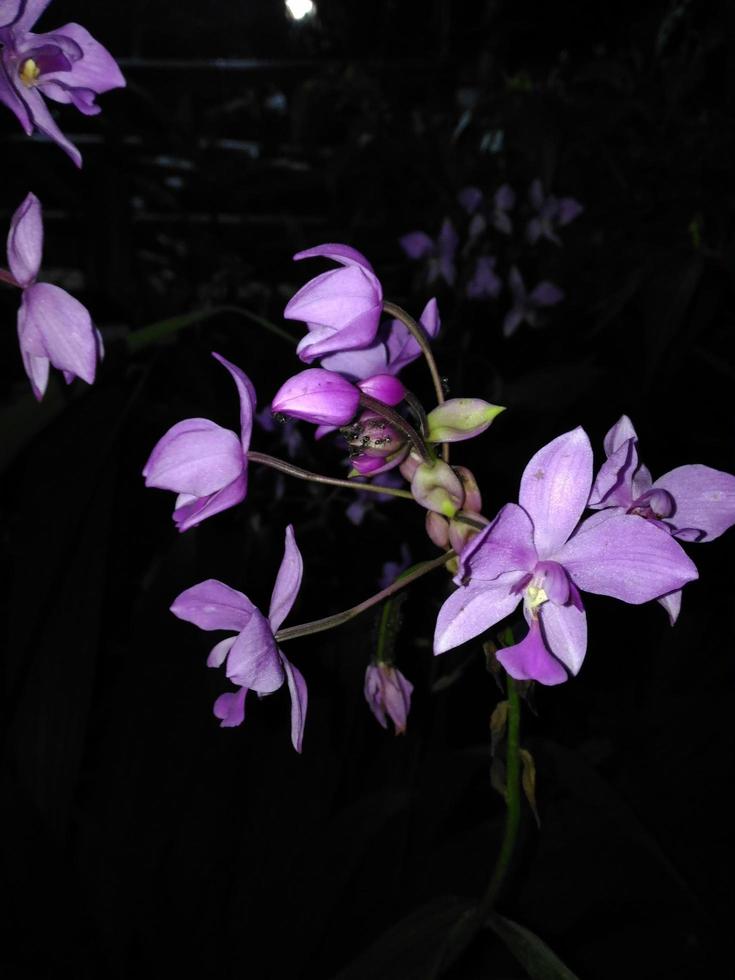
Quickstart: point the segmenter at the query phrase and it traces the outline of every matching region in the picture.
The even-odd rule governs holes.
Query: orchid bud
[[[423,463],[418,466],[411,482],[411,492],[419,504],[429,510],[442,514],[446,517],[453,517],[462,506],[464,499],[464,493],[461,482],[449,465],[440,460],[433,463]]]
[[[449,523],[447,519],[434,511],[428,511],[426,515],[426,528],[427,534],[431,541],[438,547],[444,549],[449,549]]]
[[[289,379],[279,390],[273,400],[271,407],[274,414],[280,414],[324,425],[341,426],[352,420],[359,406],[359,391],[353,384],[338,374],[321,368],[312,368],[303,371]]]
[[[482,508],[482,501],[479,487],[475,478],[471,471],[467,467],[461,466],[453,467],[462,484],[465,493],[464,510],[479,514]]]
[[[428,427],[427,441],[435,443],[460,441],[472,438],[484,432],[492,422],[505,408],[490,404],[480,399],[468,398],[456,398],[447,401],[430,412],[427,417]]]
[[[357,383],[358,388],[365,394],[389,406],[394,406],[400,403],[405,397],[405,387],[399,379],[391,375],[383,374],[373,376]]]
[[[470,539],[477,535],[483,527],[490,523],[482,515],[465,508],[453,519],[449,521],[449,526],[448,530],[450,547],[459,554],[465,547]],[[479,526],[476,527],[469,523],[459,520],[460,516],[469,519]]]
[[[410,450],[405,460],[401,464],[400,471],[405,480],[410,483],[412,480],[418,467],[422,463],[422,459],[415,451]]]
[[[386,457],[392,455],[406,444],[406,436],[381,415],[369,411],[361,414],[357,420],[348,426],[342,428],[341,432],[352,449],[368,456]]]
[[[396,734],[405,733],[413,686],[394,665],[382,663],[372,663],[367,668],[364,687],[364,694],[370,709],[382,727],[387,728],[387,718],[391,719],[395,727]]]
[[[408,446],[404,446],[395,453],[387,457],[383,458],[359,453],[351,458],[352,470],[348,475],[349,477],[358,476],[362,476],[371,477],[388,471],[399,465],[405,457],[408,451]]]

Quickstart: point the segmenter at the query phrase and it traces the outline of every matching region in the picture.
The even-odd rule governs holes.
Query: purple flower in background
[[[406,366],[421,356],[421,350],[417,342],[402,321],[394,319],[381,324],[374,342],[364,349],[347,351],[331,354],[320,359],[323,367],[341,374],[352,381],[365,380],[376,375],[397,375]],[[420,317],[420,323],[432,340],[437,336],[441,324],[437,302],[433,297],[427,303]]]
[[[456,278],[455,256],[458,245],[458,237],[450,218],[445,218],[435,242],[427,233],[420,231],[411,232],[399,238],[399,243],[405,254],[412,260],[427,260],[426,282],[430,284],[441,278],[450,286],[454,285]]]
[[[627,514],[617,514],[602,522],[596,514],[576,528],[590,494],[592,479],[592,450],[585,430],[578,428],[553,440],[531,459],[522,476],[518,505],[507,504],[487,528],[469,542],[461,555],[456,590],[442,606],[436,626],[435,653],[442,653],[475,637],[508,616],[522,600],[529,631],[523,641],[500,651],[497,658],[513,678],[535,680],[548,685],[561,683],[580,669],[587,649],[587,625],[580,590],[608,596],[638,605],[681,587],[697,577],[697,569],[669,533]]]
[[[387,719],[390,718],[394,725],[396,734],[403,734],[406,728],[413,686],[395,666],[382,663],[372,663],[367,668],[364,687],[364,694],[370,709],[382,727],[387,729]]]
[[[562,244],[555,229],[571,223],[584,209],[581,203],[572,198],[563,198],[559,199],[552,195],[545,196],[541,182],[538,178],[532,182],[529,192],[529,199],[537,214],[528,222],[526,233],[528,240],[533,244],[543,237],[558,245]]]
[[[270,407],[267,406],[254,416],[255,420],[263,430],[269,433],[276,433],[280,438],[280,442],[284,447],[288,456],[292,459],[298,458],[304,445],[304,439],[297,425],[294,421],[287,420],[279,423],[273,416]]]
[[[496,258],[488,256],[479,256],[476,261],[475,270],[471,279],[466,284],[466,294],[468,298],[478,300],[498,297],[502,287],[502,282],[495,272]]]
[[[292,607],[299,591],[303,569],[302,557],[295,541],[293,527],[289,525],[286,530],[284,554],[272,593],[268,617],[264,616],[245,595],[216,580],[207,580],[181,593],[170,607],[175,616],[204,630],[228,630],[236,633],[218,642],[210,652],[207,663],[211,667],[220,667],[226,660],[226,675],[240,690],[221,695],[214,704],[214,713],[221,721],[221,727],[233,727],[242,724],[245,714],[245,698],[249,689],[261,695],[273,693],[286,682],[291,696],[291,736],[294,749],[301,751],[307,702],[307,689],[302,675],[288,660],[277,645],[276,634]]]
[[[599,471],[592,490],[589,507],[608,515],[625,513],[638,516],[662,528],[678,539],[689,542],[704,542],[714,540],[735,523],[735,476],[700,464],[679,466],[653,481],[649,469],[639,464],[637,435],[629,418],[624,415],[606,435],[604,445],[607,458]],[[659,598],[674,624],[680,611],[681,590]]]
[[[200,418],[187,419],[174,425],[156,444],[143,470],[146,486],[169,490],[177,494],[173,518],[181,533],[210,517],[241,502],[247,494],[248,453],[256,402],[255,391],[251,382],[241,369],[214,352],[214,357],[228,370],[236,385],[240,401],[240,435],[209,420]]]
[[[35,281],[40,269],[43,245],[43,228],[41,204],[36,196],[30,192],[13,216],[8,237],[7,250],[10,273],[0,273],[3,280],[22,289],[23,293],[17,321],[19,343],[24,367],[36,399],[41,400],[47,387],[50,365],[61,370],[67,383],[78,377],[90,384],[94,382],[97,363],[103,356],[101,336],[92,323],[89,312],[82,304],[58,286]]]
[[[15,113],[22,127],[29,136],[36,128],[63,148],[77,166],[81,166],[81,154],[59,129],[45,103],[43,96],[64,104],[72,104],[85,115],[95,115],[101,111],[94,101],[97,95],[125,85],[125,81],[114,59],[82,26],[73,23],[67,24],[50,33],[34,34],[31,29],[51,0],[11,0],[0,4],[0,100]]]
[[[512,222],[508,213],[514,208],[516,199],[515,194],[509,184],[503,184],[496,192],[493,199],[493,205],[492,224],[499,231],[509,236],[512,232]]]
[[[329,243],[297,253],[293,260],[322,256],[338,262],[341,268],[325,272],[306,283],[293,297],[285,307],[284,318],[306,321],[308,333],[298,344],[297,352],[302,361],[309,363],[327,354],[342,351],[365,348],[373,342],[379,326],[383,302],[382,287],[367,259],[358,251],[346,245]]]
[[[543,281],[537,284],[532,291],[528,293],[522,277],[516,266],[510,268],[508,283],[513,297],[513,305],[505,316],[503,323],[503,335],[508,338],[514,334],[522,322],[526,322],[531,326],[536,328],[539,324],[539,311],[543,308],[558,304],[564,297],[564,292],[554,284],[548,281]]]
[[[473,215],[478,210],[484,199],[484,195],[480,189],[474,186],[468,186],[458,191],[457,200],[460,205],[469,215]]]
[[[403,572],[408,568],[411,563],[411,553],[405,541],[400,548],[400,557],[398,561],[390,560],[383,564],[378,584],[381,590],[390,586],[398,577]]]
[[[394,502],[396,498],[392,495],[368,493],[358,491],[355,495],[355,499],[347,507],[345,513],[349,521],[355,526],[361,525],[367,513],[378,505],[382,506]],[[375,485],[397,488],[403,486],[403,478],[392,469],[387,470],[383,469],[375,478],[371,478],[370,482]],[[353,481],[358,484],[361,480],[357,478]]]

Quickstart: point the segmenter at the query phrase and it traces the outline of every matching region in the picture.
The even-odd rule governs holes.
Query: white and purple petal
[[[501,575],[493,581],[459,587],[445,602],[440,610],[437,621],[434,640],[434,654],[441,654],[470,640],[484,632],[512,613],[522,599],[517,587],[525,576],[524,572],[512,571]]]
[[[239,633],[247,626],[256,608],[245,595],[217,580],[209,579],[184,591],[175,599],[170,608],[171,612],[180,619],[191,623],[203,630],[233,630]]]
[[[714,540],[735,524],[735,476],[700,464],[680,466],[654,481],[653,488],[665,490],[673,497],[675,508],[673,515],[665,516],[666,522],[676,531],[687,529],[699,530],[704,533],[697,540],[706,541]]]

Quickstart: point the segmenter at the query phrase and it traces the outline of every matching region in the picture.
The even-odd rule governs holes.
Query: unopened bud
[[[364,412],[356,421],[340,431],[350,446],[355,452],[369,456],[384,457],[393,455],[406,444],[406,436],[382,416],[374,412]]]
[[[485,431],[504,408],[491,404],[479,399],[467,398],[458,398],[449,400],[432,410],[427,416],[428,428],[427,441],[435,443],[460,441],[472,438]]]
[[[462,506],[464,499],[464,493],[461,482],[449,465],[440,460],[433,463],[423,463],[418,466],[411,482],[411,492],[418,503],[427,509],[452,518]]]
[[[432,542],[439,548],[446,549],[449,547],[449,523],[447,519],[434,511],[428,511],[426,515],[426,528],[427,534]]]
[[[344,425],[353,418],[358,408],[359,400],[359,392],[356,386],[337,373],[320,368],[311,368],[303,371],[289,379],[279,390],[273,400],[271,408],[274,414],[278,413],[291,417],[302,419],[324,425]]]
[[[455,466],[454,470],[462,483],[465,494],[465,498],[463,506],[464,510],[479,514],[482,508],[482,500],[478,484],[473,474],[467,467],[461,466]]]

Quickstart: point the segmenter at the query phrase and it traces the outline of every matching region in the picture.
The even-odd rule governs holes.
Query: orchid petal
[[[563,667],[551,654],[546,646],[537,620],[533,620],[527,635],[520,643],[496,651],[496,658],[510,676],[517,680],[534,680],[548,686],[560,684],[567,680],[567,674]]]
[[[543,604],[539,611],[539,615],[546,645],[551,653],[566,666],[572,674],[577,674],[585,657],[587,645],[587,628],[586,615],[583,608],[579,608],[573,603],[562,605],[550,601]]]
[[[437,621],[434,640],[434,654],[441,654],[478,636],[513,612],[521,600],[521,595],[513,589],[524,576],[524,572],[510,571],[499,576],[493,581],[459,587],[444,603],[440,610]]]
[[[248,377],[240,368],[217,353],[212,351],[212,356],[228,370],[236,385],[240,401],[240,441],[245,457],[249,449],[256,406],[256,394],[254,386]]]
[[[637,435],[631,421],[628,416],[623,415],[613,427],[608,432],[604,438],[603,444],[606,455],[609,457],[629,440],[637,440]]]
[[[281,653],[281,660],[291,699],[291,738],[293,746],[297,752],[301,753],[308,698],[306,683],[300,671]]]
[[[430,254],[434,251],[434,241],[424,231],[414,231],[402,236],[399,240],[399,244],[409,259],[418,260]]]
[[[36,356],[46,356],[54,367],[69,372],[90,384],[94,382],[96,371],[98,351],[96,332],[87,309],[78,301],[61,288],[47,283],[33,283],[24,290],[22,303],[18,316],[19,335],[21,348]]]
[[[168,430],[155,446],[143,470],[146,485],[199,497],[203,497],[216,492],[232,483],[243,471],[244,464],[241,444],[235,433],[208,420],[195,418],[181,421]]]
[[[209,654],[206,662],[208,667],[215,668],[221,667],[236,639],[238,635],[234,635],[225,638],[217,643],[212,649]]]
[[[213,493],[200,498],[188,499],[184,501],[178,501],[172,516],[179,531],[183,532],[198,525],[204,520],[238,504],[245,498],[247,489],[245,476],[242,472],[232,483]]]
[[[286,527],[284,552],[272,594],[269,613],[269,619],[273,634],[277,633],[282,623],[292,608],[301,584],[303,569],[303,560],[295,539],[293,525]]]
[[[12,273],[17,283],[22,287],[28,287],[37,277],[41,265],[43,242],[43,227],[40,200],[30,192],[12,217],[7,245],[8,262]]]
[[[538,558],[533,543],[533,525],[528,515],[520,506],[511,503],[504,506],[489,526],[472,539],[461,554],[459,571],[455,581],[460,582],[468,579],[471,583],[492,582],[505,572],[519,570],[527,573],[533,570]]]
[[[191,623],[203,630],[233,630],[240,633],[246,626],[257,609],[245,595],[217,580],[209,579],[182,592],[174,601],[170,608],[171,612],[180,619]]]
[[[632,489],[634,476],[638,463],[637,440],[632,438],[619,445],[600,468],[590,495],[589,506],[593,508],[616,506],[628,508],[632,505],[634,498]]]
[[[299,261],[306,258],[317,257],[323,257],[331,259],[345,266],[356,265],[374,274],[373,267],[364,255],[357,250],[348,245],[335,243],[328,243],[295,253],[293,257],[294,261]]]
[[[34,25],[52,0],[26,0],[23,11],[13,26],[17,32],[28,32]]]
[[[681,466],[665,474],[654,482],[653,487],[665,490],[673,497],[676,507],[672,517],[666,517],[666,523],[677,529],[699,529],[705,533],[699,540],[710,541],[718,537],[735,523],[735,476],[704,465],[695,464]]]
[[[675,624],[680,613],[682,597],[682,590],[677,590],[664,596],[659,597],[657,601],[667,612],[671,626]]]
[[[278,649],[269,622],[257,608],[253,607],[252,615],[234,642],[227,659],[226,671],[228,678],[237,684],[252,689],[261,694],[271,693],[282,686],[284,679],[284,674]]]
[[[238,691],[225,693],[219,696],[213,705],[213,713],[221,721],[220,728],[236,727],[243,723],[245,716],[245,698],[248,692],[248,688],[242,686]]]
[[[39,91],[34,88],[24,88],[21,97],[25,103],[31,120],[37,129],[62,148],[72,160],[76,166],[80,168],[82,164],[82,156],[79,150],[66,137],[54,120]]]
[[[43,76],[43,80],[62,81],[71,87],[90,90],[94,95],[104,93],[114,88],[125,87],[126,82],[115,60],[105,47],[95,40],[85,28],[75,23],[68,23],[54,32],[60,39],[67,38],[81,49],[81,56],[73,62],[70,71],[62,73],[48,73]]]

